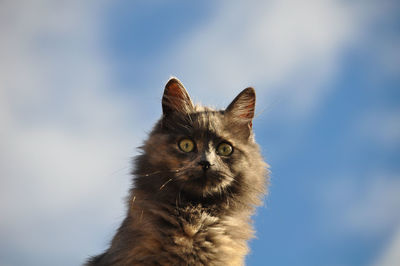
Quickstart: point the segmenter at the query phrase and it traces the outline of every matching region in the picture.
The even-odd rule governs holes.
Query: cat
[[[252,126],[255,108],[255,91],[252,87],[244,89],[225,110],[216,110],[198,105],[194,105],[183,84],[176,78],[171,78],[166,84],[162,100],[162,117],[156,124],[141,149],[142,153],[135,159],[133,186],[127,201],[128,208],[126,216],[106,252],[90,259],[85,265],[90,266],[115,265],[244,265],[245,257],[249,250],[247,242],[253,235],[251,216],[254,212],[256,206],[262,204],[262,199],[267,192],[268,176],[268,166],[264,161],[254,137]]]

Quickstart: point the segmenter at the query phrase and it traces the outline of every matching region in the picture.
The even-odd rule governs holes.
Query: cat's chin
[[[223,193],[230,184],[231,180],[223,175],[216,171],[198,171],[188,176],[184,183],[183,189],[191,194],[202,198],[211,196]]]

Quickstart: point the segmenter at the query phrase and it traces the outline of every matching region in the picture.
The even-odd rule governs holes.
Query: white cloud
[[[377,234],[394,227],[400,222],[400,196],[400,178],[397,176],[388,177],[381,174],[372,179],[364,186],[362,186],[361,191],[355,192],[360,196],[353,202],[349,202],[349,207],[344,217],[348,227],[355,231],[361,231],[367,234]]]
[[[398,148],[400,144],[400,110],[388,107],[383,109],[371,108],[370,112],[364,115],[364,118],[360,120],[357,126],[358,135],[367,138],[370,142],[380,146],[383,149],[389,150]]]
[[[384,250],[384,251],[374,264],[371,265],[378,266],[390,266],[399,265],[400,263],[400,227],[398,227],[397,231],[396,231],[387,247]]]
[[[1,211],[0,228],[0,245],[8,248],[0,250],[0,264],[25,265],[69,265],[80,264],[88,256],[100,251],[101,247],[94,251],[95,245],[106,244],[107,239],[100,241],[122,217],[123,211],[122,199],[130,185],[129,169],[130,165],[129,158],[138,142],[138,138],[129,130],[133,128],[125,123],[139,121],[140,114],[132,114],[126,101],[115,97],[109,90],[111,86],[111,77],[106,67],[107,62],[102,54],[100,30],[101,26],[100,11],[106,4],[101,1],[86,2],[76,1],[1,1],[0,6],[0,27],[2,34],[0,44],[0,191],[0,207]],[[93,241],[94,236],[98,238],[97,243]],[[110,226],[112,220],[116,223]]]
[[[398,265],[400,262],[400,196],[400,179],[398,174],[392,173],[382,170],[382,171],[364,175],[361,179],[354,178],[355,174],[349,175],[338,175],[330,182],[320,187],[317,197],[321,203],[321,221],[320,225],[324,234],[331,240],[335,237],[342,240],[343,236],[350,237],[356,237],[360,239],[382,239],[383,236],[391,235],[386,243],[381,247],[381,251],[378,257],[369,263],[374,266],[387,266]]]
[[[300,1],[283,0],[278,1],[258,1],[249,3],[241,1],[223,1],[208,23],[199,27],[180,41],[181,45],[171,52],[171,59],[167,62],[173,62],[179,67],[178,74],[194,88],[194,95],[201,99],[206,95],[212,95],[214,99],[222,99],[237,92],[249,85],[255,85],[263,106],[273,103],[277,100],[282,101],[289,115],[296,116],[309,115],[321,101],[328,89],[327,84],[335,75],[345,48],[360,38],[365,28],[364,20],[368,15],[364,6],[353,3],[331,0],[320,1],[316,0]]]
[[[332,222],[326,224],[331,230],[334,229],[341,233],[359,235],[370,237],[376,237],[395,229],[400,222],[400,214],[398,210],[400,209],[400,180],[398,174],[391,174],[383,170],[381,172],[371,173],[363,176],[361,180],[347,175],[341,175],[328,184],[325,188],[320,190],[319,198],[323,199],[321,207],[324,212],[324,218]]]

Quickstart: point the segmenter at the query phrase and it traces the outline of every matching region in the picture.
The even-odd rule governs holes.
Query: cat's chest
[[[226,230],[221,223],[221,218],[213,215],[206,211],[196,209],[190,210],[186,209],[177,213],[177,218],[179,225],[174,232],[173,237],[174,242],[178,245],[190,247],[206,246],[213,245],[213,239],[219,234],[224,234]]]
[[[177,250],[186,254],[190,258],[192,255],[194,259],[201,259],[206,264],[210,264],[206,261],[216,261],[216,258],[222,259],[221,255],[231,256],[231,260],[238,250],[242,243],[231,234],[232,231],[239,230],[239,228],[235,228],[227,221],[230,219],[225,216],[218,216],[210,213],[210,212],[197,209],[189,210],[187,209],[182,212],[179,212],[177,218],[180,224],[172,234],[172,240]]]

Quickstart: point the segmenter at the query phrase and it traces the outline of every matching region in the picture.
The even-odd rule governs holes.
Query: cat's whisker
[[[176,203],[176,208],[180,207],[178,205],[178,196],[177,196],[175,201]]]
[[[227,198],[228,206],[229,208],[229,196],[232,198],[234,198],[234,194],[231,190],[230,187],[226,187],[226,191],[228,195]]]
[[[173,178],[171,178],[165,182],[159,189],[161,191],[167,184],[173,180]]]
[[[181,202],[181,192],[184,185],[185,184],[181,184],[180,188],[179,186],[179,190],[176,200],[176,206],[178,209]]]
[[[224,189],[227,195],[226,198],[226,202],[228,209],[230,206],[229,197],[232,197],[232,193],[230,191],[229,187],[225,187]]]
[[[221,187],[218,187],[218,190],[221,200],[223,195]]]
[[[109,176],[112,176],[118,174],[122,171],[126,170],[130,167],[129,166],[125,166],[121,168],[114,171],[109,174]]]
[[[136,196],[134,196],[131,201],[131,208],[133,212],[134,203],[136,199]]]
[[[135,174],[138,176],[150,176],[161,172],[163,171],[157,171],[153,172],[145,174]]]
[[[173,172],[177,173],[188,168],[188,167],[184,166],[186,167],[176,168],[178,169],[162,170],[153,172],[144,174],[135,174],[138,176],[147,176],[145,177],[161,173],[169,173]]]
[[[143,217],[143,211],[144,213],[143,208],[141,212],[140,219],[139,218],[141,224]]]

